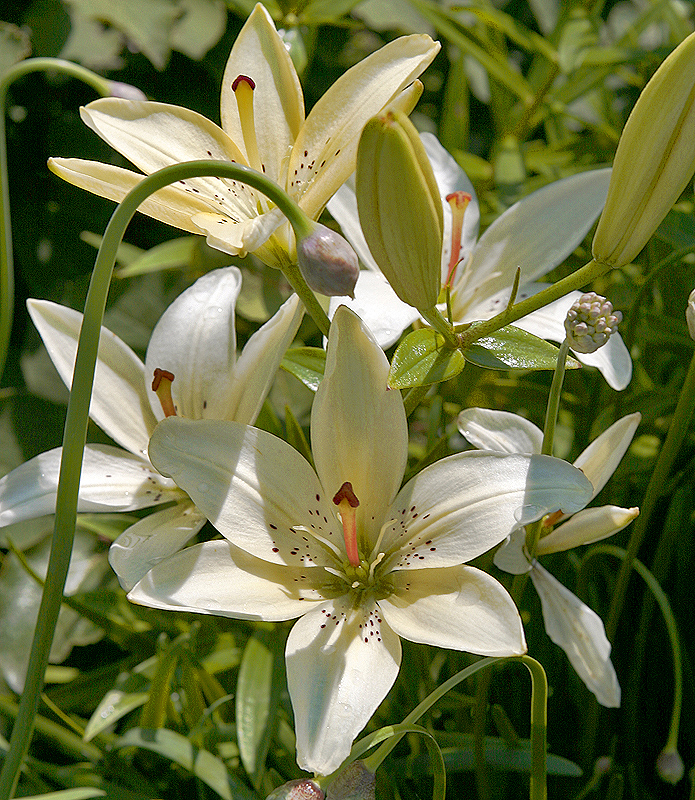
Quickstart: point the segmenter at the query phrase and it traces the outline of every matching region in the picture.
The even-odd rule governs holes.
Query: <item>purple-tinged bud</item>
[[[614,311],[612,304],[605,298],[593,292],[589,292],[582,295],[569,309],[565,322],[565,328],[570,347],[575,351],[581,353],[592,353],[605,344],[611,335],[617,331],[618,324],[622,321],[622,312]]]
[[[109,94],[113,97],[130,100],[139,101],[147,100],[146,96],[141,90],[134,86],[123,82],[115,81],[108,81]]]
[[[311,233],[299,240],[297,244],[297,256],[300,269],[309,287],[320,294],[328,296],[345,296],[354,297],[354,290],[359,273],[359,264],[355,252],[345,239],[338,233],[317,222]]]
[[[362,761],[355,761],[342,771],[330,785],[327,791],[327,800],[375,800],[375,775],[367,769]]]
[[[659,755],[656,762],[656,769],[659,776],[662,780],[673,785],[677,784],[682,778],[684,774],[684,764],[679,754],[675,748],[670,747],[666,747]]]
[[[267,800],[324,800],[325,794],[313,780],[309,779],[296,779],[288,782],[275,789],[267,798]]]

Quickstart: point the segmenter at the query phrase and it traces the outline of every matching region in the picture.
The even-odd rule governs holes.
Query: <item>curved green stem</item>
[[[0,218],[0,378],[3,374],[8,353],[14,310],[14,272],[8,173],[5,120],[5,109],[8,89],[12,82],[31,72],[52,70],[80,79],[105,96],[110,95],[112,82],[81,66],[61,59],[47,58],[34,58],[22,61],[8,69],[0,79],[0,196],[2,211]]]
[[[75,530],[80,479],[100,332],[117,249],[128,225],[140,204],[153,193],[178,180],[209,176],[225,177],[246,183],[269,197],[286,215],[299,237],[306,234],[308,219],[277,185],[261,174],[243,165],[208,160],[190,162],[167,167],[145,178],[129,192],[115,210],[107,226],[96,260],[86,300],[67,412],[57,495],[55,522],[51,553],[28,666],[26,681],[8,751],[0,777],[0,798],[4,800],[13,797],[23,761],[29,746],[68,570]]]
[[[564,296],[570,292],[578,289],[614,268],[614,265],[592,259],[589,263],[547,288],[523,300],[488,320],[475,322],[459,335],[460,345],[463,352],[475,341],[500,329]]]
[[[637,558],[631,558],[631,566],[644,580],[661,610],[667,630],[672,650],[674,682],[674,693],[670,727],[667,742],[664,749],[676,749],[678,738],[683,695],[683,674],[680,642],[677,625],[668,597],[652,573]],[[612,555],[622,560],[624,565],[630,557],[629,551],[612,545],[605,544],[592,547],[586,554],[582,561],[582,567],[593,557],[604,554]]]
[[[695,408],[695,353],[691,361],[676,407],[667,436],[660,451],[644,497],[639,516],[634,523],[626,551],[626,555],[622,562],[611,601],[606,623],[606,633],[609,640],[613,641],[624,602],[631,571],[654,509],[662,493],[676,456],[687,433]]]

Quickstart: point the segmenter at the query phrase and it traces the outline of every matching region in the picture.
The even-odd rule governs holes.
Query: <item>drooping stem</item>
[[[5,111],[8,88],[14,81],[27,74],[37,71],[55,71],[82,80],[104,96],[111,95],[112,82],[77,64],[60,59],[48,58],[33,58],[19,62],[5,71],[0,79],[0,202],[2,209],[0,216],[0,378],[3,373],[8,353],[14,310],[14,270],[7,157],[5,119]]]
[[[199,177],[213,176],[229,178],[246,183],[266,195],[285,213],[299,238],[311,230],[311,222],[277,185],[261,174],[243,165],[205,160],[190,162],[167,167],[145,178],[129,192],[115,210],[106,229],[96,260],[86,300],[67,412],[57,493],[55,522],[50,558],[28,665],[26,680],[6,757],[0,776],[0,799],[13,798],[23,761],[30,743],[45,671],[54,634],[71,556],[77,513],[80,480],[101,326],[117,250],[128,225],[140,204],[155,192],[176,181]]]

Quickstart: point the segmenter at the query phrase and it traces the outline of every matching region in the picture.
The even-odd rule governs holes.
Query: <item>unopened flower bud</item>
[[[313,780],[307,779],[296,779],[288,782],[277,788],[268,796],[266,800],[324,800],[325,794]]]
[[[690,336],[695,341],[695,288],[689,295],[686,311],[686,320]]]
[[[329,786],[327,792],[327,800],[375,800],[375,775],[367,769],[362,761],[355,761],[342,772],[337,777]]]
[[[146,95],[139,89],[133,85],[118,81],[114,81],[108,80],[108,86],[109,92],[112,97],[120,98],[129,100],[140,101],[147,100]]]
[[[338,233],[317,222],[311,233],[298,241],[297,248],[298,262],[302,273],[309,287],[318,293],[328,296],[354,296],[354,289],[359,273],[359,264],[355,252],[345,239]]]
[[[693,176],[695,169],[695,34],[691,34],[665,60],[642,91],[627,121],[618,143],[606,203],[593,241],[592,250],[594,259],[617,266],[630,263],[642,249]]]
[[[390,111],[370,120],[364,128],[358,148],[356,171],[356,193],[360,223],[372,256],[400,299],[410,305],[422,310],[429,310],[436,304],[440,288],[443,223],[442,200],[431,165],[417,131],[408,118],[399,111]]]
[[[684,762],[675,748],[667,747],[659,755],[656,762],[656,769],[658,774],[661,779],[673,785],[677,784],[682,778],[684,774]]]
[[[605,344],[611,335],[617,331],[618,324],[622,321],[622,312],[614,311],[612,304],[605,298],[593,292],[589,292],[582,295],[569,309],[565,322],[565,328],[570,346],[574,351],[581,353],[592,353]]]

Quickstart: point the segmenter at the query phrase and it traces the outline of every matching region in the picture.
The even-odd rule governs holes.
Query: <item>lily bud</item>
[[[313,780],[307,779],[298,779],[287,782],[275,789],[265,800],[324,800],[325,794]]]
[[[606,202],[593,242],[592,251],[596,260],[618,266],[630,263],[639,253],[678,198],[695,171],[695,34],[691,34],[665,60],[642,91],[625,125],[617,149]]]
[[[661,779],[673,785],[677,784],[682,779],[685,770],[683,761],[676,749],[672,747],[666,747],[659,755],[656,762],[656,769],[658,774]]]
[[[442,201],[428,157],[416,129],[405,115],[397,111],[390,111],[369,120],[363,131],[357,153],[356,180],[356,193],[360,223],[372,256],[398,296],[402,301],[421,310],[431,309],[436,304],[440,288],[443,227]]]
[[[113,97],[137,101],[142,101],[147,100],[146,95],[138,88],[130,84],[118,81],[113,81],[109,80],[107,83],[110,95]]]
[[[690,336],[695,341],[695,289],[689,294],[688,303],[686,309],[686,320]]]
[[[354,762],[338,775],[328,788],[327,793],[327,800],[375,800],[375,775],[367,769],[363,762],[358,760]]]
[[[583,294],[570,308],[564,324],[570,346],[575,352],[584,353],[592,353],[605,344],[611,335],[617,331],[618,324],[622,321],[622,313],[618,311],[614,312],[612,304],[605,298],[593,292]]]
[[[340,234],[319,223],[315,223],[312,232],[297,242],[297,256],[300,269],[309,287],[318,293],[328,296],[354,296],[354,289],[359,273],[358,259],[353,249]]]

